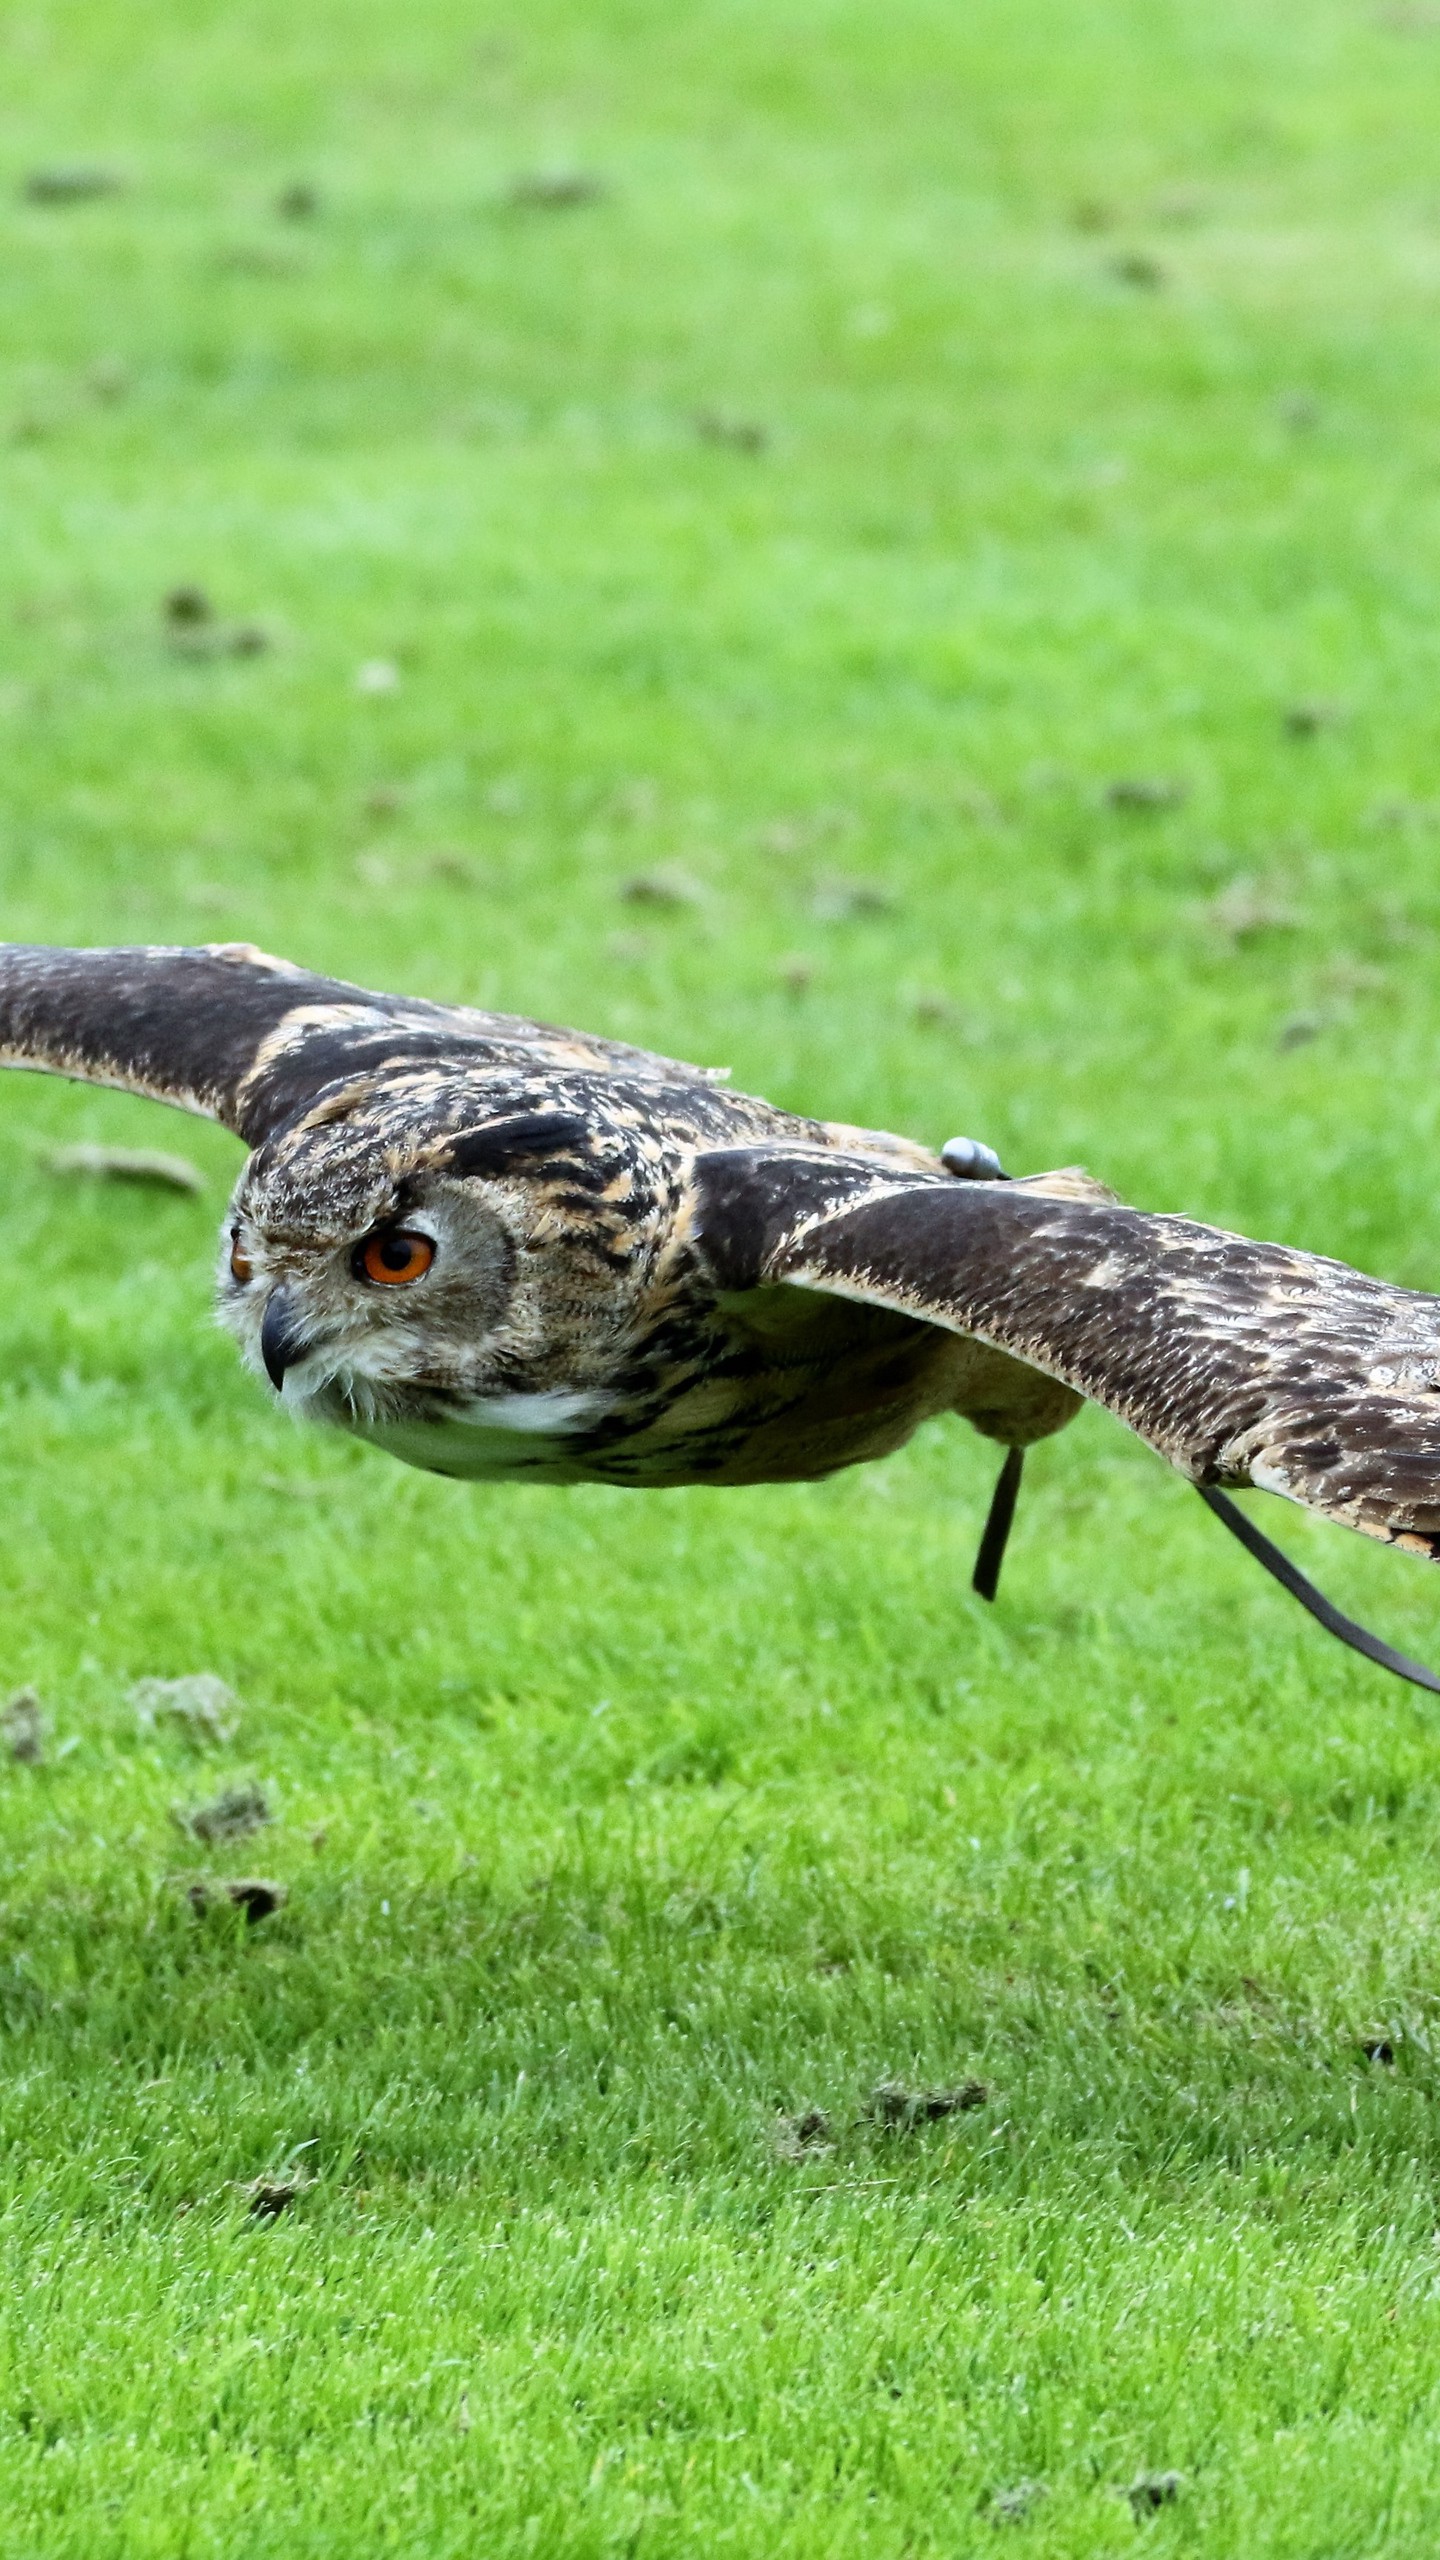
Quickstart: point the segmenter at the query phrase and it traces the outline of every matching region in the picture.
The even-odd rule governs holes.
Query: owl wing
[[[883,1306],[982,1341],[1107,1408],[1179,1469],[1258,1558],[1347,1642],[1366,1635],[1332,1609],[1228,1500],[1223,1488],[1258,1486],[1411,1553],[1440,1559],[1440,1298],[1388,1286],[1338,1262],[1105,1200],[1064,1198],[1021,1184],[894,1175],[870,1163],[748,1149],[707,1155],[697,1166],[700,1238],[725,1286],[784,1282]],[[1362,1650],[1436,1689],[1440,1683],[1367,1637]],[[1016,1491],[1017,1463],[996,1494],[1001,1513]]]
[[[378,994],[307,971],[246,945],[82,948],[0,945],[0,1066],[35,1069],[136,1092],[218,1120],[253,1146],[306,1111],[325,1088],[405,1058],[420,1063],[527,1063],[698,1079],[704,1072],[625,1047],[510,1016]]]

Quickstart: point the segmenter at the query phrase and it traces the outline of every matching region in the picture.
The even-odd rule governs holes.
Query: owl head
[[[432,1415],[496,1398],[573,1393],[604,1372],[634,1307],[646,1220],[606,1216],[601,1194],[617,1177],[619,1151],[558,1092],[520,1094],[521,1109],[498,1109],[495,1090],[438,1089],[432,1077],[407,1075],[342,1095],[256,1150],[240,1178],[223,1226],[217,1274],[219,1316],[249,1364],[292,1412],[355,1427]],[[593,1251],[575,1256],[575,1205],[583,1196]]]

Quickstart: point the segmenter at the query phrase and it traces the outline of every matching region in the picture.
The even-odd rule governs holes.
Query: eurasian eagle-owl
[[[94,949],[0,946],[0,1062],[115,1085],[218,1118],[251,1148],[226,1217],[219,1276],[221,1318],[287,1406],[358,1433],[408,1462],[452,1476],[648,1486],[809,1478],[888,1453],[933,1414],[959,1412],[1008,1451],[975,1581],[992,1598],[1025,1446],[1063,1427],[1087,1397],[1108,1408],[1171,1461],[1323,1624],[1389,1668],[1434,1689],[1440,1682],[1331,1609],[1221,1490],[1257,1485],[1419,1555],[1440,1555],[1440,1300],[1368,1279],[1339,1263],[1127,1206],[1074,1170],[1009,1182],[988,1149],[957,1139],[940,1154],[885,1133],[800,1118],[723,1088],[709,1072],[625,1046],[512,1017],[365,992],[243,947]]]

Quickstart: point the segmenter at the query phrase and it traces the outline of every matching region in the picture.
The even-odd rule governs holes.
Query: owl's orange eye
[[[229,1265],[232,1278],[241,1286],[247,1285],[253,1277],[253,1264],[236,1236],[232,1241],[232,1248]]]
[[[357,1269],[370,1281],[384,1285],[403,1285],[416,1281],[428,1271],[434,1259],[435,1247],[428,1237],[413,1231],[392,1230],[372,1237],[360,1248]]]

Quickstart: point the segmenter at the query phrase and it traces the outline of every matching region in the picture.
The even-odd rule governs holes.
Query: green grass
[[[965,1589],[994,1453],[944,1427],[886,1466],[817,1488],[663,1496],[461,1490],[281,1424],[207,1325],[207,1271],[234,1142],[126,1099],[5,1078],[0,1273],[5,1472],[0,1691],[33,1680],[52,1720],[44,1766],[0,1765],[0,2542],[7,2560],[304,2560],[305,2554],[951,2560],[1003,2540],[1046,2560],[1146,2549],[1267,2560],[1418,2554],[1440,2542],[1440,1760],[1434,1706],[1324,1644],[1150,1457],[1095,1414],[1038,1455],[998,1609]],[[784,1104],[940,1138],[969,1129],[1025,1169],[1081,1158],[1133,1197],[1440,1282],[1440,448],[1440,38],[1423,8],[1247,0],[690,0],[409,0],[16,0],[0,29],[0,932],[56,940],[248,938],[366,981],[530,1010],[716,1062]],[[1400,1644],[1438,1656],[1436,1588],[1415,1566],[1285,1514],[1290,1549]],[[208,1203],[91,1190],[45,1171],[58,1138],[187,1145],[212,1177]],[[247,1702],[236,1742],[204,1754],[136,1724],[131,1682],[205,1668]],[[184,581],[270,637],[260,655],[180,657],[159,606]],[[227,1851],[194,1850],[169,1815],[248,1777],[270,1790],[275,1826]],[[874,2086],[978,2079],[986,2104],[907,2133],[868,2118]],[[255,1930],[187,1904],[198,1868],[282,1878],[289,1903]],[[32,202],[26,173],[83,160],[127,180],[89,203]],[[605,194],[562,211],[510,202],[517,177],[593,171]],[[278,2220],[252,2219],[244,2189],[295,2164],[310,2181]],[[825,2109],[831,2144],[787,2158],[777,2116]],[[628,903],[627,881],[678,869],[693,898]],[[1137,2520],[1125,2488],[1173,2469],[1179,2496]],[[1184,786],[1174,806],[1111,805],[1136,777]],[[700,416],[764,430],[762,451],[701,434]],[[1048,2492],[1013,2523],[993,2501],[1028,2479]]]

